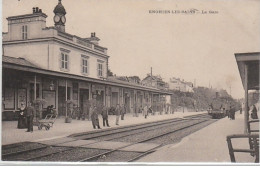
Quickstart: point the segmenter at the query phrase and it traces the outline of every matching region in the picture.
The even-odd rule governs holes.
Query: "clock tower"
[[[65,14],[66,16],[66,11],[64,7],[61,3],[61,0],[59,0],[58,5],[56,5],[56,6],[53,12],[54,12],[55,15],[53,19],[55,24],[55,27],[60,31],[65,32],[65,25],[66,21]]]

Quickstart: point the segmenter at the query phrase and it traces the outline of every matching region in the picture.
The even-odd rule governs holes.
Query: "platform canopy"
[[[252,53],[236,53],[235,56],[240,74],[244,89],[247,88],[247,90],[259,90],[259,68],[260,56],[260,52],[254,52]],[[247,73],[247,84],[248,84],[246,88],[245,84],[246,86],[246,73]],[[248,70],[247,72],[246,71],[246,65]]]
[[[243,85],[245,92],[245,96],[244,115],[244,120],[245,118],[244,125],[244,133],[248,133],[248,124],[249,116],[248,97],[248,90],[259,90],[259,71],[260,53],[258,52],[253,52],[251,53],[236,53],[235,56],[240,74]]]

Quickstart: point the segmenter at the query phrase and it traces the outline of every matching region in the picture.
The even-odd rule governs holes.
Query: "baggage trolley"
[[[52,128],[53,126],[53,125],[57,117],[57,114],[47,114],[45,118],[41,120],[38,120],[35,125],[39,127],[38,128],[40,131],[43,127],[47,130],[49,130],[51,126]]]

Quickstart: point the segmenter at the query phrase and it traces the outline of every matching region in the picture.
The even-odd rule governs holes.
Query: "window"
[[[87,74],[88,72],[88,60],[86,58],[82,58],[82,73]]]
[[[85,55],[81,55],[81,60],[82,58],[81,63],[81,72],[84,74],[88,74],[89,68],[88,59],[89,57]]]
[[[98,76],[101,77],[103,76],[103,64],[102,63],[98,63]]]
[[[61,69],[64,70],[69,70],[69,58],[68,54],[67,54],[63,52],[61,52],[61,63],[60,61],[61,65]]]
[[[22,28],[22,39],[25,40],[29,37],[27,37],[28,35],[27,30],[28,32],[27,27],[27,25],[23,25]]]

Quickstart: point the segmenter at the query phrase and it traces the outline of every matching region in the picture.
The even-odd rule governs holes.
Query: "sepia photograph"
[[[1,0],[2,14],[2,37],[1,94],[2,98],[1,111],[1,158],[0,165],[116,165],[229,165],[236,166],[241,164],[259,166],[259,125],[260,101],[259,97],[260,27],[260,0],[84,0]]]

